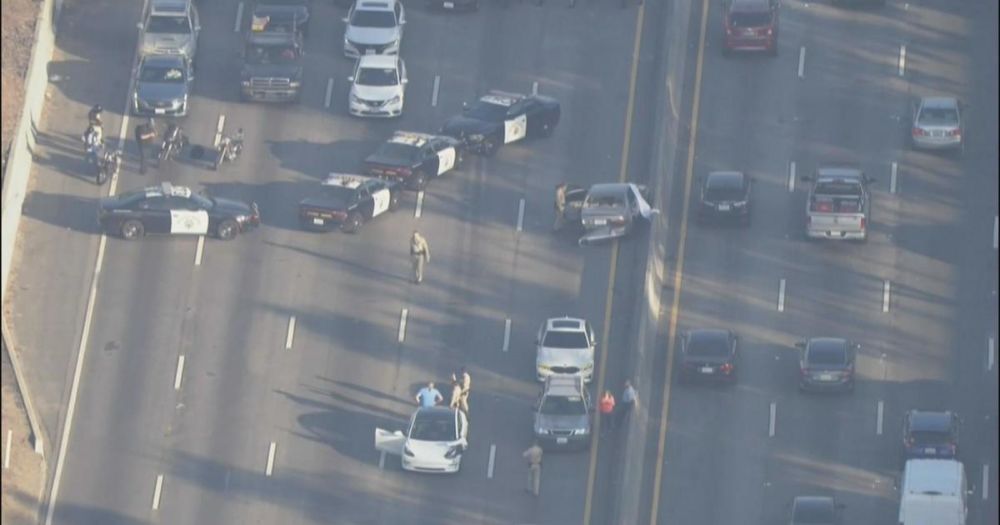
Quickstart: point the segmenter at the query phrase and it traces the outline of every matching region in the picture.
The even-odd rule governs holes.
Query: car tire
[[[487,157],[491,157],[495,155],[499,147],[498,139],[494,138],[488,138],[484,140],[481,151],[483,155]]]
[[[221,222],[218,226],[216,230],[217,237],[222,240],[232,240],[239,234],[239,226],[237,222],[230,219],[228,219]]]
[[[350,213],[346,221],[342,224],[341,229],[342,232],[350,234],[354,234],[359,231],[363,222],[361,214],[355,211]]]
[[[390,192],[390,197],[389,208],[388,208],[390,212],[394,212],[399,209],[400,201],[400,196],[398,192]]]
[[[133,219],[127,220],[122,223],[120,232],[123,239],[128,240],[134,240],[144,236],[144,227],[141,221]]]

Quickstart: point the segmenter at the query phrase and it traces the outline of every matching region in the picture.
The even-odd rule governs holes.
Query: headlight
[[[291,82],[290,80],[289,86],[292,88],[297,88],[301,86],[300,81],[296,80],[292,80]]]
[[[235,220],[239,223],[243,223],[248,221],[249,217],[246,215],[240,215],[235,217]]]
[[[411,449],[410,450],[408,446],[404,446],[403,451],[404,455],[408,456],[409,457],[413,457],[415,456]]]
[[[391,105],[400,103],[401,101],[401,96],[398,95],[393,97],[386,102],[387,105]]]
[[[589,429],[585,428],[579,428],[573,430],[573,435],[585,435],[589,433]]]
[[[538,364],[537,367],[538,370],[542,370],[547,371],[551,370],[551,366],[542,364]]]
[[[453,459],[457,457],[461,454],[461,445],[454,445],[445,453],[445,457],[449,459]]]
[[[352,103],[359,104],[363,103],[363,101],[355,95],[352,93],[350,96],[350,100]]]
[[[747,205],[747,201],[736,201],[738,202],[734,202],[733,205],[735,207],[743,207]]]
[[[485,138],[486,137],[482,134],[472,134],[468,135],[468,141],[473,142],[482,142]]]
[[[250,79],[245,79],[243,80],[242,81],[242,86],[245,87],[250,87],[251,83]]]
[[[545,435],[549,434],[549,430],[542,428],[541,427],[536,425],[535,428],[535,433],[538,435]]]

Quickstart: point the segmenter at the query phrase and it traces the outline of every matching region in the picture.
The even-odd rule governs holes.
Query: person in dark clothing
[[[88,114],[88,117],[90,125],[95,125],[99,126],[103,125],[102,120],[103,107],[99,104],[92,106]]]
[[[145,152],[146,146],[153,143],[156,137],[155,123],[151,117],[145,122],[137,125],[135,129],[135,138],[138,148],[140,163],[140,174],[146,174],[146,161]]]

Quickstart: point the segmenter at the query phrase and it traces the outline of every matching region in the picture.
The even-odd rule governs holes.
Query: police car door
[[[504,123],[504,142],[505,144],[517,141],[525,137],[527,132],[527,116],[524,110],[523,102],[512,105],[508,112],[508,116]]]
[[[208,233],[209,221],[208,212],[197,205],[197,203],[189,199],[181,197],[169,197],[170,209],[170,216],[171,220],[170,229],[170,234],[183,234],[204,235]]]
[[[373,203],[373,212],[372,216],[375,217],[383,213],[389,209],[391,198],[390,190],[386,187],[384,183],[380,181],[371,181],[367,184],[370,189]]]
[[[454,168],[456,160],[456,152],[454,147],[448,144],[438,144],[434,147],[440,148],[435,153],[437,160],[437,166],[436,175],[440,175]]]

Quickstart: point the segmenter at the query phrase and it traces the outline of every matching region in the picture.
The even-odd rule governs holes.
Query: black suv
[[[911,410],[904,415],[903,442],[906,459],[917,458],[933,458],[952,459],[957,456],[958,448],[958,437],[960,418],[954,413],[949,411],[937,412]]]
[[[739,338],[732,331],[713,329],[696,329],[683,334],[681,341],[680,368],[681,378],[687,380],[715,380],[733,383],[737,381],[739,353]]]

